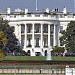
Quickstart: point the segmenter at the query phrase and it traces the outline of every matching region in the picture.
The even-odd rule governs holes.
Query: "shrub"
[[[52,49],[53,54],[55,52],[59,53],[63,53],[64,51],[64,47],[62,47],[54,46],[53,51]]]

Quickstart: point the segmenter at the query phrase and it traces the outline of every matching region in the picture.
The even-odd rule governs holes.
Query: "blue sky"
[[[68,10],[68,11],[72,11],[73,13],[74,9],[74,0],[38,0],[38,9],[41,10],[45,10],[47,8],[52,9],[50,10],[57,8],[59,8],[60,11],[66,6]],[[2,10],[6,10],[6,8],[10,7],[12,9],[19,8],[23,9],[28,8],[30,10],[35,10],[35,1],[37,0],[0,0],[0,12]]]

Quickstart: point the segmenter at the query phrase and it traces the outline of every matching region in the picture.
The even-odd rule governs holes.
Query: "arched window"
[[[28,56],[30,56],[30,52],[31,53],[29,49],[27,52]]]
[[[25,31],[25,25],[23,24],[21,24],[21,33],[24,33]]]
[[[45,50],[45,56],[47,56],[47,50]]]

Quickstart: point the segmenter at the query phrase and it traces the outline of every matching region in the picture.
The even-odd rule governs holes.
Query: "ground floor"
[[[26,48],[25,50],[29,56],[47,56],[47,52],[48,48],[40,49],[42,48],[33,48],[35,49],[31,48]]]

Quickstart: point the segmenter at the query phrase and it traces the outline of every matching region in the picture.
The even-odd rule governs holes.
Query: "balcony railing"
[[[43,31],[43,33],[48,33],[48,31]]]
[[[28,44],[27,47],[32,47],[32,45],[30,44]]]
[[[36,45],[35,47],[41,47],[37,45]]]
[[[41,33],[41,31],[37,31],[36,29],[35,33]]]
[[[49,46],[44,46],[46,48]]]

